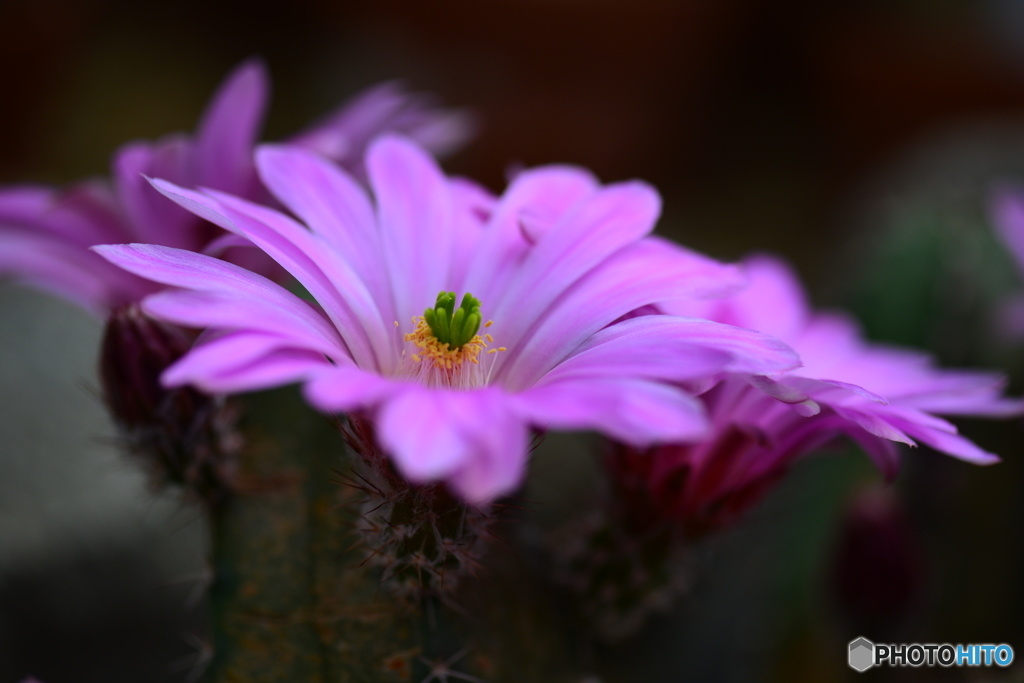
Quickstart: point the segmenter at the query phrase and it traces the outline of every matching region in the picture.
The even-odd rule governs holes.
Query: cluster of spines
[[[416,486],[403,481],[393,470],[390,464],[374,445],[368,424],[359,420],[351,420],[342,434],[360,457],[351,474],[342,480],[345,485],[364,494],[356,512],[355,532],[358,538],[352,548],[363,546],[366,555],[360,565],[378,567],[381,572],[380,582],[383,589],[399,598],[414,602],[431,595],[443,597],[451,593],[459,582],[468,575],[475,575],[480,568],[485,548],[485,536],[491,535],[492,516],[489,512],[467,505],[450,495],[442,485]]]

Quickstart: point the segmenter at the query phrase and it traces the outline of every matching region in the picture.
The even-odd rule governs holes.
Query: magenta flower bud
[[[101,348],[100,373],[104,399],[127,450],[145,461],[156,486],[172,483],[184,486],[189,493],[210,504],[218,502],[229,489],[234,469],[233,455],[238,446],[239,438],[234,429],[235,411],[220,398],[203,394],[189,387],[168,389],[161,385],[160,378],[165,369],[184,355],[191,346],[191,336],[181,328],[159,322],[147,316],[134,304],[114,311],[107,323]]]
[[[882,634],[888,629],[899,626],[922,600],[925,583],[925,567],[916,536],[900,505],[897,495],[892,489],[876,486],[862,491],[846,509],[832,563],[832,584],[837,606],[841,615],[854,630]]]

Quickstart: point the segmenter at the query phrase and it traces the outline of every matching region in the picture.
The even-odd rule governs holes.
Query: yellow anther
[[[489,328],[490,327],[494,324],[493,321],[489,320],[484,325],[485,328]]]

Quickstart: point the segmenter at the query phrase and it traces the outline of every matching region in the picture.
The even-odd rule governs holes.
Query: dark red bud
[[[166,389],[159,383],[162,373],[190,349],[194,336],[183,329],[162,323],[147,316],[134,304],[115,311],[108,321],[101,348],[100,375],[104,398],[126,449],[145,462],[157,487],[169,483],[182,485],[188,493],[209,504],[219,503],[230,489],[234,474],[234,456],[240,444],[240,437],[235,429],[236,411],[223,397],[209,396],[189,387]]]

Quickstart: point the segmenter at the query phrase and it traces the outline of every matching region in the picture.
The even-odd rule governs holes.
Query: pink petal
[[[270,353],[246,365],[229,368],[211,368],[211,372],[205,373],[190,380],[190,384],[207,393],[218,394],[226,394],[253,391],[302,382],[328,363],[321,355],[309,351],[290,349],[282,349]],[[166,386],[175,386],[165,378],[161,378]],[[168,371],[174,370],[173,365]]]
[[[556,299],[584,275],[617,251],[650,233],[660,212],[660,199],[655,191],[645,184],[634,182],[606,187],[580,202],[549,230],[529,252],[499,299],[494,303],[490,317],[502,321],[505,345],[515,347],[526,331],[532,328]]]
[[[489,315],[507,288],[509,280],[531,246],[523,237],[520,226],[521,215],[525,211],[553,223],[563,216],[572,206],[597,190],[598,184],[590,173],[578,168],[562,166],[549,166],[525,171],[517,175],[494,208],[463,281],[452,283],[462,291],[471,292],[489,308],[483,313]]]
[[[729,299],[729,307],[734,317],[723,322],[758,330],[777,337],[793,345],[805,326],[810,313],[810,308],[800,282],[790,266],[780,259],[766,255],[758,255],[744,259],[743,265],[749,280],[749,285]]]
[[[168,368],[162,375],[162,381],[165,386],[181,386],[191,384],[201,387],[208,386],[205,379],[232,373],[276,352],[284,350],[295,350],[295,340],[278,335],[248,330],[246,331],[229,333],[193,347],[188,354]],[[318,358],[326,367],[330,363],[320,354],[313,354],[312,358]]]
[[[991,201],[990,211],[997,233],[1014,258],[1019,271],[1024,272],[1024,200],[1019,189],[1006,187],[1001,189],[994,194]]]
[[[682,391],[664,384],[629,378],[599,378],[570,380],[535,386],[515,395],[517,411],[532,424],[543,429],[595,430],[623,442],[641,447],[661,442],[686,442],[701,438],[706,432],[708,426],[702,403]]]
[[[452,199],[447,182],[434,160],[409,141],[393,135],[385,135],[373,143],[367,157],[369,176],[377,201],[378,221],[383,252],[392,284],[396,319],[404,325],[414,316],[421,315],[426,307],[433,304],[438,293],[448,287],[454,239]]]
[[[496,319],[492,332],[498,344],[509,347],[508,353],[499,354],[494,378],[512,390],[525,389],[531,379],[538,378],[558,364],[592,335],[626,314],[646,305],[703,295],[719,287],[732,287],[740,281],[736,269],[702,259],[693,261],[687,253],[661,241],[647,238],[621,250],[584,276],[561,297],[523,338],[517,341],[505,339],[503,319]]]
[[[442,109],[436,106],[430,97],[405,92],[400,84],[392,82],[378,85],[365,90],[305,132],[291,139],[290,143],[304,147],[335,162],[361,179],[365,178],[364,158],[366,149],[373,139],[389,131],[403,134],[437,156],[442,156],[460,146],[473,134],[475,126],[472,115],[460,110]]]
[[[461,392],[429,390],[421,387],[410,387],[381,407],[377,422],[379,439],[405,477],[414,482],[448,480],[459,494],[471,502],[481,502],[511,490],[521,482],[526,462],[526,424],[509,410],[508,397],[496,389]]]
[[[297,279],[323,307],[337,327],[357,362],[362,366],[389,368],[394,361],[390,356],[394,354],[391,329],[385,326],[375,302],[363,283],[337,253],[324,244],[322,239],[279,212],[233,197],[212,191],[207,194],[184,189],[156,179],[153,185],[173,200],[230,231],[244,236],[262,249]]]
[[[836,413],[842,417],[858,425],[871,434],[883,438],[903,443],[912,446],[916,445],[910,437],[878,411],[861,410],[844,406],[831,406]]]
[[[179,324],[201,327],[252,329],[296,335],[312,348],[333,355],[346,353],[335,328],[307,303],[267,279],[229,263],[191,252],[152,245],[102,245],[92,249],[109,261],[132,273],[163,284],[192,289],[198,292],[165,292],[149,298],[143,306],[155,316],[166,316]]]
[[[253,59],[243,63],[232,72],[216,92],[203,115],[197,131],[195,145],[195,178],[193,185],[210,187],[222,191],[248,196],[254,190],[255,176],[252,161],[252,151],[261,127],[269,90],[269,85],[266,70],[261,61]]]
[[[258,149],[256,159],[261,179],[276,197],[315,232],[323,237],[345,260],[375,295],[378,306],[387,312],[384,318],[393,320],[390,286],[384,270],[379,236],[373,208],[364,190],[350,177],[323,159],[299,148],[264,144]]]
[[[334,329],[312,306],[297,297],[280,305],[269,303],[244,294],[219,292],[176,290],[160,292],[144,299],[142,303],[143,310],[154,317],[183,326],[197,328],[211,328],[217,330],[245,330],[281,336],[290,340],[294,347],[308,349],[342,362],[351,357]]]
[[[402,389],[401,383],[384,378],[375,373],[366,371],[354,366],[330,366],[322,368],[311,377],[304,387],[304,395],[311,405],[325,412],[334,413],[373,409],[383,400]]]
[[[110,265],[88,250],[50,235],[21,230],[0,230],[0,276],[11,277],[17,281],[51,293],[70,301],[98,316],[103,316],[112,308],[138,299],[154,289],[151,284]]]
[[[104,183],[86,181],[65,190],[56,190],[48,187],[25,185],[0,189],[0,226],[0,230],[15,229],[25,229],[58,237],[70,244],[84,248],[99,243],[112,243],[128,241],[128,232],[110,188]]]
[[[120,203],[127,215],[132,234],[126,241],[149,243],[194,250],[200,248],[199,222],[192,214],[164,198],[150,186],[146,176],[158,175],[186,185],[194,184],[191,141],[181,137],[155,143],[141,142],[129,143],[116,152],[112,169]]]
[[[413,482],[424,483],[440,479],[463,466],[472,455],[472,445],[458,427],[458,414],[450,410],[456,402],[453,392],[433,391],[417,386],[410,385],[381,408],[377,418],[378,437],[384,447],[392,456],[403,475]]]
[[[760,374],[776,372],[796,366],[800,361],[794,351],[778,340],[761,333],[708,321],[668,316],[644,316],[619,323],[598,332],[582,345],[566,360],[546,375],[542,381],[550,381],[573,374],[630,375],[679,382],[721,372]]]
[[[931,429],[921,425],[908,422],[899,422],[900,426],[910,435],[933,448],[946,454],[977,465],[988,465],[1000,462],[999,456],[985,451],[967,439],[957,434],[942,430]]]

